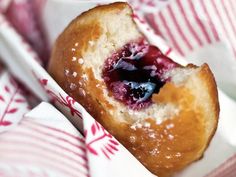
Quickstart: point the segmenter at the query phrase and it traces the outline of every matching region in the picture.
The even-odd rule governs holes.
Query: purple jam
[[[121,50],[115,53],[105,61],[102,76],[109,90],[112,94],[115,99],[123,103],[132,109],[137,110],[148,107],[151,103],[151,98],[153,93],[158,93],[161,87],[165,84],[168,79],[163,78],[164,73],[172,69],[181,66],[176,63],[161,53],[161,51],[156,47],[148,44],[143,42],[136,43],[134,42],[126,44]]]

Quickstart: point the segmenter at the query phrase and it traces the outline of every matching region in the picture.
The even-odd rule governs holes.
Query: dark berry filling
[[[115,98],[131,108],[137,110],[148,107],[151,103],[151,97],[153,93],[158,93],[161,87],[165,84],[168,79],[163,77],[164,73],[172,69],[181,66],[176,63],[161,53],[161,51],[156,47],[148,44],[143,41],[141,42],[133,42],[129,43],[123,47],[120,51],[115,53],[105,61],[102,76],[109,90]]]

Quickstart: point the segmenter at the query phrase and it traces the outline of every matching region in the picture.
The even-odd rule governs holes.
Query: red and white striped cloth
[[[32,111],[26,114],[23,120],[13,129],[1,134],[0,135],[0,176],[6,177],[15,176],[20,177],[45,176],[65,176],[72,177],[76,176],[89,177],[85,143],[84,138],[72,124],[60,113],[51,105],[47,103],[42,103]]]
[[[145,18],[156,32],[164,38],[173,49],[181,55],[187,58],[188,62],[193,62],[197,64],[201,64],[206,61],[209,64],[215,75],[219,86],[228,94],[235,98],[236,98],[236,54],[236,0],[173,0],[160,10],[153,12],[147,12],[144,14]]]
[[[234,155],[213,171],[207,175],[205,176],[208,177],[235,177],[236,173],[236,154]]]
[[[235,24],[236,18],[236,1],[232,0],[175,0],[170,3],[164,8],[160,11],[156,13],[150,13],[146,16],[151,25],[155,31],[166,39],[173,48],[177,50],[180,54],[184,56],[197,48],[203,47],[222,40],[226,40],[232,49],[236,58],[236,22]]]

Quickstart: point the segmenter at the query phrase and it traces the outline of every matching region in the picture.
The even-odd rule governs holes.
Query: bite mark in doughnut
[[[162,54],[162,53],[158,48],[149,44],[143,40],[140,42],[132,42],[125,45],[122,49],[117,52],[112,54],[105,62],[103,70],[103,78],[108,88],[112,93],[115,99],[119,100],[132,109],[137,110],[148,107],[151,103],[151,98],[153,93],[158,93],[160,89],[165,83],[169,79],[162,76],[167,72],[172,69],[181,66]]]

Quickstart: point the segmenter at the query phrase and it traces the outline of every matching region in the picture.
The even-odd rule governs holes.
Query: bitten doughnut
[[[159,176],[168,176],[178,171],[192,162],[201,158],[216,130],[219,113],[218,95],[214,76],[206,63],[199,67],[191,64],[186,67],[179,65],[166,56],[155,46],[150,45],[147,39],[138,29],[132,18],[132,10],[127,3],[119,2],[97,7],[85,12],[73,20],[57,39],[52,52],[48,70],[51,75],[66,92],[85,107],[85,109],[113,135],[148,169],[153,173]]]

